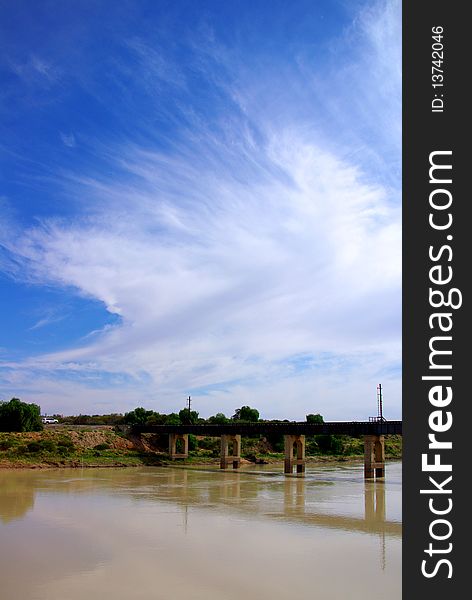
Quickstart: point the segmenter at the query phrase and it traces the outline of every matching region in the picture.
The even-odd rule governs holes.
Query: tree
[[[320,424],[324,423],[324,420],[321,414],[308,414],[307,416],[306,414],[306,419],[307,423],[316,424]]]
[[[181,425],[181,423],[179,415],[175,413],[171,413],[167,415],[166,416],[165,424],[168,425]]]
[[[167,416],[163,414],[161,414],[157,412],[153,412],[153,413],[147,420],[147,424],[150,425],[164,425],[166,421]]]
[[[179,418],[181,423],[185,425],[196,424],[197,424],[198,420],[199,413],[196,411],[189,410],[188,408],[185,408],[179,411]]]
[[[314,436],[314,439],[318,447],[321,454],[342,454],[343,450],[343,444],[340,436],[333,435],[329,434],[322,434]]]
[[[218,413],[214,415],[209,417],[208,420],[209,423],[219,425],[226,424],[230,421],[229,420],[223,413]]]
[[[250,422],[257,422],[259,419],[259,411],[256,409],[248,406],[244,406],[235,410],[235,414],[232,417],[233,420],[236,420]]]
[[[31,403],[25,403],[17,398],[13,398],[8,402],[0,402],[0,431],[8,432],[12,431],[16,432],[29,431],[41,431],[43,427],[40,408],[38,405]]]
[[[150,410],[147,410],[142,407],[139,407],[127,413],[126,413],[123,419],[126,424],[133,425],[142,425],[147,424],[148,420],[154,415],[154,411]]]

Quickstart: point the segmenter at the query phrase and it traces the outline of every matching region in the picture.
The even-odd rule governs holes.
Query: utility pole
[[[381,384],[378,384],[377,388],[378,394],[377,393],[378,399],[378,416],[380,421],[383,421],[383,409],[382,392],[382,388]]]
[[[188,408],[189,414],[190,416],[191,404],[191,397],[189,394],[188,401]]]

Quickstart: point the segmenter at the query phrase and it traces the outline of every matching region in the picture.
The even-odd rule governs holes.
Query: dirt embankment
[[[143,438],[128,436],[115,432],[113,427],[103,426],[92,428],[51,426],[40,432],[8,433],[0,433],[0,468],[19,468],[23,467],[36,468],[48,467],[105,466],[133,466],[143,464],[155,464],[158,460],[158,453],[156,448],[148,438]]]

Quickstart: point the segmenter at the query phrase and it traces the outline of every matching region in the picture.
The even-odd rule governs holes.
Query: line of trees
[[[157,425],[162,424],[224,424],[234,422],[254,422],[263,421],[258,410],[249,406],[243,406],[235,410],[233,416],[229,417],[222,413],[217,413],[206,419],[199,417],[199,412],[184,408],[177,413],[163,414],[142,407],[138,407],[124,415],[120,414],[98,415],[84,415],[65,417],[54,415],[61,422],[65,424],[94,425],[139,424]],[[43,427],[40,408],[37,404],[23,402],[17,398],[13,398],[8,402],[0,402],[0,432],[42,431]],[[352,454],[359,450],[356,445],[358,441],[344,436],[319,434],[321,435],[307,436],[307,454],[311,455],[320,454]],[[283,452],[283,436],[274,432],[258,438],[269,443],[273,451]],[[316,424],[325,422],[321,414],[309,414],[305,416],[307,422]],[[196,437],[192,436],[190,443],[191,449],[195,449],[197,445]],[[198,444],[206,442],[200,440]],[[280,422],[279,419],[271,422]]]
[[[102,415],[85,415],[69,416],[53,415],[61,423],[71,425],[117,425],[121,424],[138,425],[176,425],[199,424],[225,424],[233,422],[254,422],[265,421],[260,416],[258,409],[246,405],[236,409],[231,417],[219,412],[206,419],[200,417],[198,411],[184,408],[177,413],[165,414],[139,407],[122,415],[117,413]],[[0,402],[0,431],[39,431],[43,429],[39,405],[26,403],[17,398],[13,398],[8,402]],[[319,414],[308,414],[305,419],[309,423],[323,423],[323,417]],[[274,420],[271,422],[280,422],[280,420]]]
[[[120,422],[131,425],[164,425],[213,424],[224,424],[236,421],[241,422],[256,422],[260,420],[260,415],[257,409],[245,406],[236,409],[231,419],[222,413],[218,413],[206,419],[199,417],[199,412],[184,408],[177,413],[163,414],[150,410],[139,407],[125,414]]]

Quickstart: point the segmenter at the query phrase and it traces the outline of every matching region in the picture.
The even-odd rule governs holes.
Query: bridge
[[[135,434],[150,433],[169,436],[169,454],[172,460],[188,457],[188,435],[190,434],[221,438],[220,469],[227,469],[230,464],[234,470],[240,468],[241,454],[241,436],[253,437],[258,435],[277,434],[283,435],[285,453],[284,470],[285,474],[292,474],[295,466],[297,474],[303,476],[306,462],[305,451],[306,435],[332,434],[337,435],[348,435],[354,437],[364,436],[364,477],[368,479],[385,478],[385,435],[402,435],[402,421],[387,421],[382,418],[375,418],[368,421],[333,422],[319,423],[295,422],[234,422],[225,424],[151,425],[132,425],[129,430]]]

